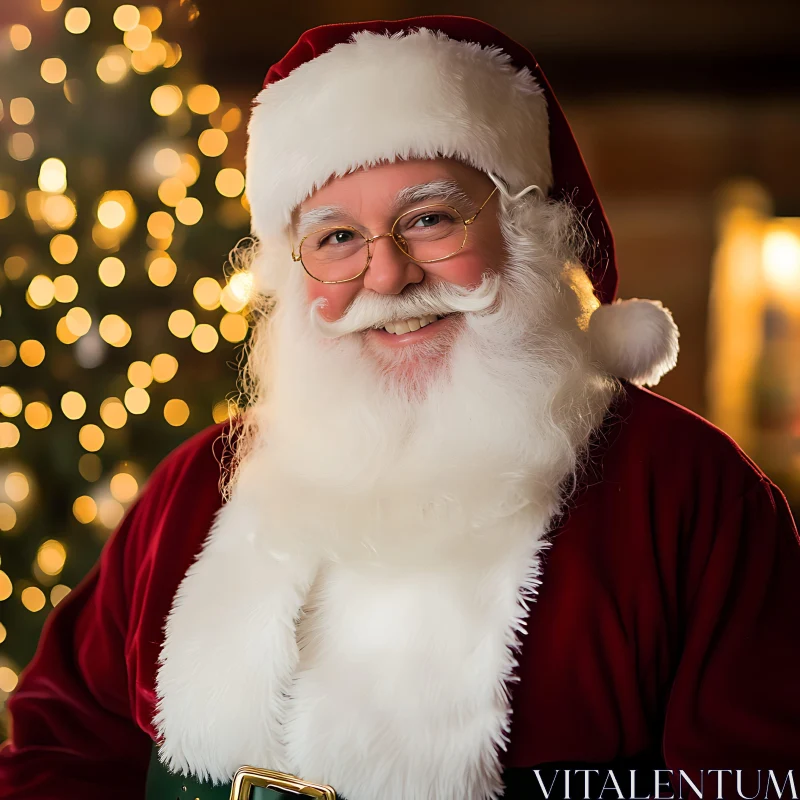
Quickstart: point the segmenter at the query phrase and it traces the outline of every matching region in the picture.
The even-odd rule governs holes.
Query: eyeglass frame
[[[453,206],[446,204],[430,204],[409,210],[399,215],[394,222],[390,231],[370,238],[364,237],[362,233],[356,228],[346,225],[315,229],[304,236],[301,240],[295,254],[294,245],[292,249],[292,258],[294,262],[300,262],[307,275],[316,281],[325,284],[339,284],[356,280],[365,274],[370,265],[374,252],[370,250],[370,244],[381,238],[390,237],[401,252],[415,262],[421,264],[436,263],[453,257],[462,251],[466,245],[468,237],[468,226],[472,224],[500,187],[496,185],[483,203],[471,217],[464,219],[461,213]],[[464,238],[460,247],[449,255],[434,259],[424,260],[415,259],[403,248],[398,240],[406,241],[401,234],[395,234],[394,229],[402,218],[430,208],[449,208],[459,216],[464,224]],[[302,247],[307,238],[324,230],[349,230],[355,232],[364,239],[367,249],[367,259],[364,267],[358,274],[350,278],[332,281],[323,280],[313,275],[308,269],[302,260]]]

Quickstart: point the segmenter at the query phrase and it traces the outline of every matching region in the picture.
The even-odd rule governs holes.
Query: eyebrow
[[[297,235],[301,238],[311,231],[312,231],[326,223],[347,218],[348,214],[347,210],[341,206],[324,206],[315,208],[301,214],[297,223]]]
[[[410,205],[418,204],[433,200],[440,200],[467,206],[473,205],[471,198],[466,194],[457,181],[450,179],[440,179],[403,188],[397,193],[392,204],[394,211],[399,212]],[[300,215],[297,224],[297,235],[301,238],[309,232],[327,223],[344,220],[351,219],[350,213],[345,207],[329,205],[312,209]]]
[[[440,179],[404,188],[396,196],[393,205],[396,211],[410,205],[436,199],[470,205],[472,201],[457,182],[451,179]]]

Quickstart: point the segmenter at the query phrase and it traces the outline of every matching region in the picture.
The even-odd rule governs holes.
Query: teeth
[[[426,315],[426,316],[414,319],[398,320],[387,323],[383,328],[388,332],[397,335],[418,330],[443,317],[436,315]]]

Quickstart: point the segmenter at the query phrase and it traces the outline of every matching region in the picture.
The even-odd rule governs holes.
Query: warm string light
[[[13,194],[5,190],[0,190],[0,220],[4,219],[11,215],[15,209],[16,203]]]
[[[42,79],[49,84],[55,84],[63,82],[67,75],[67,67],[64,61],[57,57],[52,57],[44,60],[41,65],[40,72]]]
[[[33,138],[28,132],[15,132],[9,137],[8,144],[8,151],[11,157],[18,161],[25,161],[29,159],[34,155],[35,149],[35,143]]]
[[[79,193],[84,162],[74,163],[36,135],[38,95],[10,97],[0,109],[20,130],[11,131],[5,145],[11,158],[21,163],[35,158],[37,187],[0,190],[0,219],[26,215],[49,251],[49,259],[33,258],[24,248],[6,253],[2,266],[6,279],[19,285],[29,306],[39,312],[57,307],[41,319],[51,318],[57,341],[51,367],[43,341],[0,339],[0,366],[8,366],[18,360],[24,367],[62,370],[65,351],[82,366],[100,364],[110,348],[132,348],[126,371],[129,387],[115,385],[101,403],[74,387],[49,398],[0,386],[0,447],[15,448],[22,439],[53,424],[73,424],[82,450],[77,469],[87,488],[75,492],[72,513],[77,524],[89,525],[101,540],[118,524],[127,505],[135,500],[140,487],[136,469],[105,464],[106,440],[138,415],[157,414],[172,428],[194,423],[197,412],[184,398],[160,394],[179,371],[178,359],[166,351],[135,360],[144,342],[133,338],[137,322],[106,311],[84,284],[87,269],[96,270],[101,293],[122,285],[129,270],[134,288],[143,262],[122,245],[135,228],[137,209],[132,195],[117,188],[88,199]],[[223,103],[218,90],[209,84],[179,86],[164,78],[150,95],[151,109],[163,121],[164,141],[151,158],[162,210],[147,209],[144,266],[148,281],[158,287],[179,286],[175,279],[188,280],[201,318],[213,313],[214,319],[200,321],[185,307],[170,313],[167,330],[197,353],[212,353],[223,341],[234,344],[246,339],[249,325],[245,313],[252,287],[252,277],[242,272],[225,281],[192,275],[193,264],[182,256],[183,243],[207,211],[216,223],[235,227],[244,223],[247,211],[244,174],[230,162],[228,135],[241,127],[242,111],[233,103]],[[120,5],[112,14],[118,42],[91,48],[95,75],[82,76],[69,50],[42,52],[36,61],[43,83],[40,92],[78,106],[89,101],[92,91],[116,92],[138,80],[136,75],[174,67],[182,57],[181,47],[159,37],[163,13],[155,6]],[[15,576],[6,596],[16,593],[24,608],[35,614],[62,601],[71,588],[62,582],[53,585],[67,563],[67,544],[54,538],[40,544],[31,569],[36,585]],[[33,488],[24,472],[16,469],[4,477],[0,497],[0,531],[20,531]],[[87,8],[75,5],[59,15],[62,37],[95,35],[98,26]],[[217,201],[192,189],[202,172],[199,158],[226,158],[212,170]],[[26,50],[34,39],[25,25],[15,25],[6,31],[13,50]],[[239,413],[236,405],[222,400],[203,412],[217,422]],[[10,691],[16,684],[18,671],[0,666],[0,691]],[[63,0],[38,0],[45,13],[61,8]],[[93,246],[105,252],[92,263]],[[89,227],[72,226],[89,215]],[[189,17],[200,13],[190,4]],[[8,632],[0,625],[0,642]],[[0,576],[0,601],[5,588]]]
[[[22,126],[30,124],[33,120],[35,115],[35,108],[33,103],[28,97],[16,97],[11,100],[9,104],[9,114],[13,122]]]
[[[20,51],[27,49],[30,45],[32,41],[32,35],[30,29],[21,24],[13,24],[8,31],[8,36],[12,46],[15,50]]]
[[[80,7],[72,7],[67,11],[64,19],[64,23],[66,30],[73,34],[81,34],[88,30],[91,23],[91,17],[89,12],[86,8]]]

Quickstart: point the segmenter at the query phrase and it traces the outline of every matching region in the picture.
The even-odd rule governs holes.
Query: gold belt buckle
[[[234,777],[230,796],[230,800],[249,800],[252,787],[271,788],[295,793],[300,795],[313,797],[322,800],[336,800],[336,794],[334,789],[327,785],[320,785],[304,781],[293,775],[254,767],[244,766],[237,771]]]

